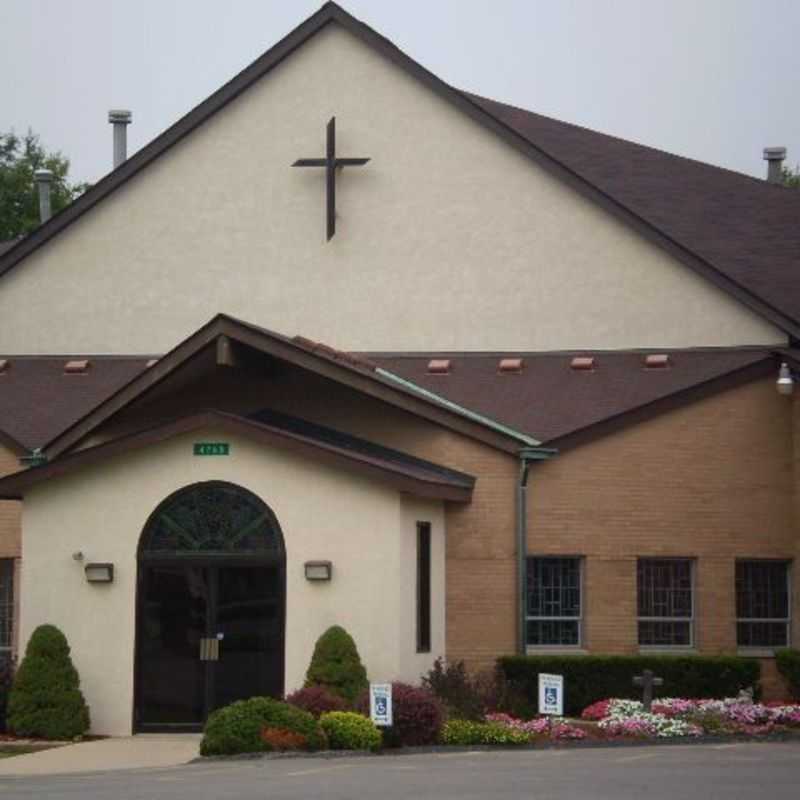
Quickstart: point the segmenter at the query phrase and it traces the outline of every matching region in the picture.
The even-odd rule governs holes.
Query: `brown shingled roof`
[[[800,191],[672,154],[473,95],[467,95],[478,105],[525,137],[532,144],[704,260],[735,283],[795,321],[800,320]]]
[[[85,414],[100,401],[125,384],[145,368],[148,357],[81,356],[48,357],[30,356],[0,356],[7,359],[7,367],[0,376],[0,430],[24,447],[30,449],[41,446]],[[77,359],[88,359],[92,365],[85,375],[65,374],[65,363]]]
[[[644,361],[648,351],[622,351],[531,353],[512,354],[523,360],[524,368],[519,373],[503,374],[498,372],[498,360],[511,354],[452,353],[370,354],[370,359],[380,367],[472,410],[550,444],[564,437],[729,375],[762,365],[767,372],[774,367],[774,359],[769,350],[752,348],[715,348],[705,349],[658,351],[670,355],[670,367],[645,370]],[[454,367],[449,374],[431,374],[427,368],[430,358],[449,358]],[[594,355],[594,369],[577,370],[570,367],[575,355]]]
[[[627,414],[702,385],[761,366],[768,371],[775,366],[770,350],[758,348],[716,348],[708,349],[658,351],[670,354],[669,368],[644,370],[645,351],[558,353],[393,353],[369,354],[369,358],[375,365],[471,410],[548,443]],[[63,368],[68,357],[9,357],[9,369],[0,376],[0,430],[28,449],[46,444],[145,369],[148,358],[103,357],[90,357],[92,368],[85,376],[64,375]],[[454,367],[449,374],[431,374],[427,369],[431,358],[448,358]],[[520,372],[502,373],[497,368],[502,357],[522,358],[524,367]],[[570,367],[575,355],[595,357],[593,370],[575,370]]]

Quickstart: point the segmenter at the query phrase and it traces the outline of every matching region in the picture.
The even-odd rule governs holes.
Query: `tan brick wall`
[[[798,472],[793,471],[792,402],[776,394],[772,378],[741,386],[627,428],[564,453],[534,470],[529,515],[528,553],[578,555],[585,557],[584,592],[585,647],[592,651],[631,653],[638,652],[636,617],[636,558],[651,556],[689,557],[695,559],[695,612],[697,649],[703,653],[736,652],[734,573],[736,557],[797,558],[799,546],[794,506]],[[795,591],[793,642],[800,639],[798,600],[800,591]]]
[[[15,595],[14,648],[18,646],[16,639],[16,633],[18,629],[19,603],[21,540],[21,503],[14,501],[0,501],[0,559],[12,558],[16,560],[14,585]],[[19,470],[19,456],[6,447],[0,444],[0,477]]]

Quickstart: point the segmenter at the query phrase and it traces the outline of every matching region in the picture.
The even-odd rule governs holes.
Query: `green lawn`
[[[0,745],[0,759],[30,753],[49,748],[37,746],[38,747],[30,746],[6,746]]]

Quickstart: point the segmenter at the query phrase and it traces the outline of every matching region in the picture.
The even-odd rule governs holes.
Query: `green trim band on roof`
[[[480,424],[506,436],[516,439],[524,444],[534,448],[540,446],[541,442],[532,437],[515,430],[496,421],[472,411],[418,385],[382,368],[377,367],[375,373],[428,400],[438,404],[472,421]]]

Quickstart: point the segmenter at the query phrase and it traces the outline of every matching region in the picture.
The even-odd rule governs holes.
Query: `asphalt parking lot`
[[[288,800],[377,798],[381,800],[495,798],[620,800],[627,798],[662,800],[734,800],[757,797],[796,797],[800,783],[800,742],[783,743],[745,743],[519,751],[439,753],[370,757],[316,758],[201,762],[165,769],[133,770],[65,776],[0,778],[0,796],[6,800],[21,798],[111,798],[118,800],[169,798],[260,800]]]

